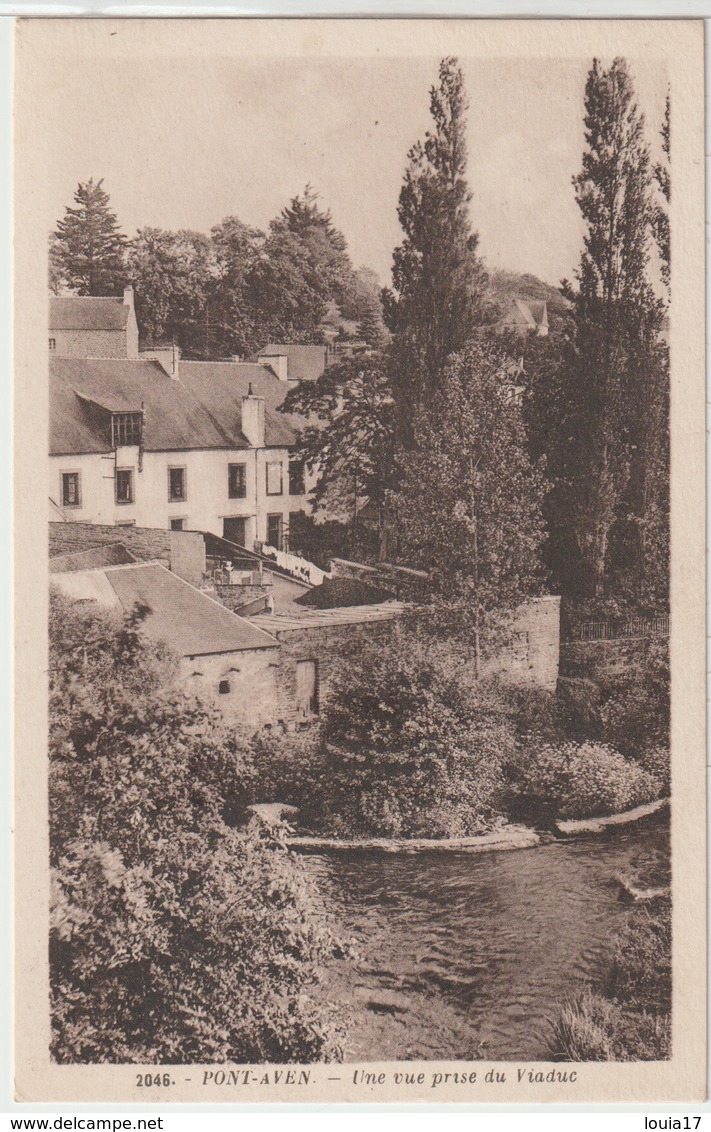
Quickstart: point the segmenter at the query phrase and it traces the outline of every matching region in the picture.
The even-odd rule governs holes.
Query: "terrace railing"
[[[603,621],[582,623],[574,628],[569,639],[582,642],[591,642],[609,640],[639,639],[660,636],[668,636],[670,629],[670,615],[664,615],[650,618],[636,618],[623,622]]]

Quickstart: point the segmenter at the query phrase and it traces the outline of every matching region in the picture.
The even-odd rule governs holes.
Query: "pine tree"
[[[643,477],[640,456],[644,413],[640,411],[649,398],[649,383],[658,352],[662,310],[648,278],[652,215],[652,169],[649,149],[644,139],[644,119],[637,107],[626,61],[618,57],[606,71],[595,59],[585,89],[585,143],[582,171],[573,181],[586,228],[577,289],[571,293],[576,330],[567,370],[567,446],[562,471],[568,494],[567,507],[582,565],[581,589],[600,599],[613,587],[613,559],[630,555],[628,512]]]
[[[398,216],[406,237],[393,256],[393,292],[386,293],[385,320],[394,337],[393,388],[397,406],[401,441],[411,444],[413,412],[437,389],[446,358],[463,347],[482,318],[483,294],[486,278],[477,254],[478,236],[472,229],[469,211],[471,196],[467,183],[466,111],[468,106],[462,73],[455,58],[443,58],[439,68],[439,85],[430,89],[430,106],[434,128],[412,147],[399,199]]]
[[[63,283],[80,295],[102,296],[119,294],[125,282],[123,255],[126,239],[119,229],[115,213],[111,210],[109,195],[102,189],[103,179],[95,182],[91,178],[88,182],[79,184],[74,195],[75,208],[67,207],[64,218],[57,223],[52,249],[53,267]]]

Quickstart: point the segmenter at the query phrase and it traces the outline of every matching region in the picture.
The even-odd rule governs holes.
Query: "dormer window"
[[[111,419],[112,429],[112,446],[116,448],[122,446],[140,446],[142,442],[142,430],[143,414],[139,412],[123,412],[119,413],[112,413]]]

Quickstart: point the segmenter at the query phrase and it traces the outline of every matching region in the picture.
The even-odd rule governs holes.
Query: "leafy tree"
[[[56,287],[58,281],[80,295],[95,296],[115,295],[120,293],[125,283],[124,254],[126,239],[119,229],[115,213],[111,210],[109,194],[102,188],[103,178],[96,182],[91,178],[87,183],[79,183],[74,195],[75,207],[66,207],[64,218],[58,221],[50,247],[50,262]]]
[[[477,254],[478,236],[472,229],[469,207],[472,196],[467,184],[466,110],[468,105],[462,72],[454,58],[444,58],[439,67],[439,85],[430,89],[430,108],[435,128],[412,147],[399,199],[398,216],[406,237],[393,255],[393,290],[385,295],[385,320],[394,337],[393,368],[393,390],[398,412],[398,431],[402,442],[411,443],[413,414],[437,391],[446,357],[462,349],[482,320],[484,301],[485,273]]]
[[[671,110],[670,95],[668,91],[665,106],[665,115],[661,130],[663,159],[654,165],[654,175],[659,194],[653,215],[654,230],[660,257],[662,278],[668,288],[670,281],[670,270],[671,262],[669,217],[668,210],[671,198],[670,143],[670,120]]]
[[[541,586],[540,548],[545,534],[541,511],[545,487],[541,464],[530,463],[517,385],[518,371],[509,358],[495,345],[479,339],[451,358],[427,413],[421,411],[416,422],[416,446],[402,462],[402,487],[395,500],[401,539],[400,553],[404,562],[430,570],[440,618],[451,631],[472,638],[478,660],[485,631],[492,632],[503,610],[514,606]]]
[[[52,887],[50,947],[53,1055],[60,1062],[125,1062],[144,1063],[308,1061],[335,1055],[337,1027],[307,993],[323,961],[333,950],[333,940],[320,917],[315,892],[303,865],[288,852],[278,831],[270,832],[256,824],[234,825],[253,796],[253,770],[247,742],[219,724],[195,699],[160,691],[170,673],[170,658],[146,640],[141,630],[142,609],[125,621],[53,596],[50,625],[50,800]]]
[[[256,309],[250,297],[250,288],[254,275],[258,271],[266,240],[264,232],[244,224],[235,215],[226,218],[210,230],[215,260],[215,275],[208,287],[209,319],[212,332],[211,342],[216,356],[246,355],[266,344],[259,340],[264,333],[264,321],[268,320],[268,312]]]
[[[567,366],[568,406],[567,450],[562,458],[561,479],[568,497],[563,509],[570,518],[580,563],[579,590],[602,598],[614,583],[612,565],[615,544],[628,546],[631,534],[626,514],[633,514],[632,526],[639,523],[645,476],[643,451],[649,447],[642,437],[645,426],[640,407],[655,398],[663,400],[663,351],[659,339],[663,305],[655,298],[648,276],[652,213],[652,171],[649,150],[643,136],[644,120],[638,109],[626,61],[618,57],[606,71],[595,59],[587,80],[585,95],[585,149],[581,173],[573,181],[586,228],[583,254],[572,299],[576,330]],[[659,424],[665,415],[661,404],[656,412]],[[637,538],[639,557],[645,552]]]
[[[289,391],[283,407],[284,411],[297,413],[306,417],[306,423],[299,436],[297,447],[298,455],[315,478],[311,499],[329,518],[350,521],[357,526],[359,508],[369,501],[378,509],[382,508],[392,471],[394,439],[393,405],[386,365],[382,354],[372,350],[349,358],[328,367],[317,381],[302,383]]]
[[[141,228],[130,243],[127,256],[127,270],[133,283],[136,295],[136,312],[141,340],[151,345],[167,341],[176,343],[187,357],[212,357],[219,334],[210,320],[210,299],[212,282],[216,271],[214,246],[208,236],[188,230],[174,232],[153,228]]]

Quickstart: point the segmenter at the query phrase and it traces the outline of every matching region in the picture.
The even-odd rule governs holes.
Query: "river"
[[[607,958],[613,934],[627,912],[613,874],[631,874],[668,852],[668,821],[657,816],[625,829],[526,850],[495,852],[476,855],[424,853],[415,855],[334,853],[310,858],[332,912],[356,947],[354,955],[331,965],[320,991],[349,1023],[344,1052],[346,1061],[435,1059],[546,1060],[550,1055],[551,1024],[567,1001],[582,989]]]

